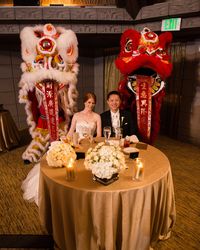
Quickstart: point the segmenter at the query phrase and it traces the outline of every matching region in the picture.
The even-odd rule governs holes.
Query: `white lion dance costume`
[[[25,108],[27,115],[27,122],[30,128],[29,130],[32,137],[32,141],[22,156],[25,163],[33,162],[37,162],[48,148],[50,142],[59,139],[61,135],[66,134],[70,122],[70,118],[76,110],[76,102],[78,94],[76,87],[78,70],[78,65],[76,62],[78,55],[78,43],[75,33],[71,30],[67,30],[61,27],[55,27],[50,24],[43,25],[45,26],[26,27],[22,30],[20,36],[22,44],[22,57],[24,61],[21,65],[21,68],[23,72],[19,85],[20,89],[19,96],[19,103],[25,103]]]

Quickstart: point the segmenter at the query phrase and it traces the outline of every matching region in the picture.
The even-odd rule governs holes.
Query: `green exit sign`
[[[172,18],[168,19],[162,20],[162,24],[161,31],[176,31],[180,30],[181,20],[181,18]]]

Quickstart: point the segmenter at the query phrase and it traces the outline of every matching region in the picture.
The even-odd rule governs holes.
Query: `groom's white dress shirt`
[[[120,114],[119,109],[118,111],[114,113],[115,112],[110,111],[111,113],[112,127],[115,129],[119,127],[120,127]]]

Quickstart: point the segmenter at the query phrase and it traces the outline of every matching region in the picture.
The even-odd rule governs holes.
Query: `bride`
[[[101,135],[101,120],[100,115],[94,112],[93,111],[94,108],[96,103],[96,96],[93,92],[90,92],[86,93],[83,100],[84,102],[84,108],[82,111],[75,113],[72,120],[70,129],[67,135],[71,138],[75,130],[79,135],[79,139],[80,139],[84,138],[84,134],[90,135],[92,136],[96,135],[98,137],[102,136]]]
[[[89,92],[85,94],[84,99],[84,108],[82,111],[75,113],[72,119],[71,126],[67,135],[71,137],[75,131],[80,134],[79,135],[79,139],[85,138],[84,134],[86,133],[91,135],[92,136],[96,135],[98,137],[102,136],[101,135],[101,122],[100,115],[94,112],[93,111],[94,107],[96,103],[96,97],[94,93]],[[23,180],[22,185],[21,187],[24,193],[23,194],[23,198],[28,201],[31,202],[35,201],[35,202],[38,206],[38,195],[39,179],[40,167],[40,163],[37,163],[31,170],[24,181]]]

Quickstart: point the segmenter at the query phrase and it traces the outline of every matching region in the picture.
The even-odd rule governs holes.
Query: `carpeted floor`
[[[163,136],[162,138],[161,135],[155,145],[159,149],[166,154],[170,161],[171,165],[174,184],[175,195],[176,203],[176,207],[177,215],[175,227],[173,228],[172,237],[164,242],[159,242],[155,250],[193,250],[200,250],[200,148],[192,145],[173,140]]]
[[[34,203],[25,202],[22,197],[22,192],[20,188],[22,181],[30,170],[33,165],[24,165],[21,156],[26,146],[22,146],[9,152],[4,153],[0,153],[0,249],[9,249],[9,247],[14,247],[18,249],[26,249],[31,246],[34,249],[49,249],[52,245],[52,240],[40,225],[37,207]],[[160,136],[155,145],[168,156],[171,164],[174,183],[177,215],[177,220],[170,239],[158,243],[155,250],[185,250],[200,249],[200,184],[200,149],[192,145],[176,141],[163,136]]]

